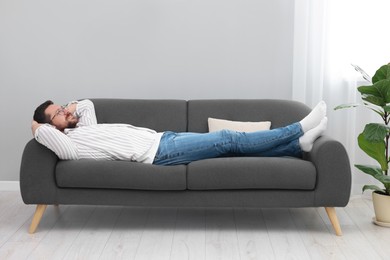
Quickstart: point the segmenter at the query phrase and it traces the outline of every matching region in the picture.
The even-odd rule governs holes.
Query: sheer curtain
[[[312,107],[321,100],[325,100],[328,105],[328,129],[326,134],[330,135],[344,144],[348,152],[352,168],[352,195],[361,194],[362,185],[376,182],[371,178],[360,172],[353,167],[354,163],[365,164],[376,164],[373,160],[367,158],[357,145],[356,139],[367,121],[378,121],[378,116],[362,108],[338,110],[334,112],[333,108],[339,104],[359,102],[361,97],[356,90],[357,86],[367,84],[350,64],[356,64],[363,68],[372,77],[378,67],[390,61],[390,36],[388,32],[388,10],[390,10],[390,1],[386,0],[295,0],[293,79],[292,99],[303,102]],[[369,191],[364,194],[369,196]]]

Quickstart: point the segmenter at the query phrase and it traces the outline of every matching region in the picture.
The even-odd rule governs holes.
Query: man
[[[98,124],[93,103],[89,100],[73,101],[65,106],[56,105],[51,101],[47,101],[36,108],[32,125],[32,131],[36,140],[50,149],[62,160],[94,159],[99,160],[127,160],[159,165],[169,165],[186,164],[193,161],[229,155],[265,156],[288,156],[301,157],[302,151],[308,152],[312,149],[313,143],[325,130],[327,125],[326,110],[326,104],[322,101],[312,110],[310,114],[299,122],[283,127],[270,130],[247,133],[227,130],[209,133],[177,133],[169,131],[159,133],[150,129],[124,124]]]

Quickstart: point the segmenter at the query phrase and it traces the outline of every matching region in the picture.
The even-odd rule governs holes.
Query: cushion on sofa
[[[125,123],[140,127],[144,127],[152,129],[158,132],[167,131],[167,130],[181,132],[187,130],[187,102],[184,100],[147,100],[137,99],[133,100],[129,99],[91,99],[94,104],[98,123]]]
[[[213,132],[225,129],[243,132],[251,132],[265,130],[269,130],[271,126],[271,122],[269,121],[255,122],[250,122],[234,121],[222,119],[210,118],[208,118],[208,124],[209,132]]]
[[[193,190],[225,190],[248,189],[266,189],[289,190],[314,190],[316,182],[316,171],[315,167],[311,162],[300,159],[286,157],[228,157],[224,158],[219,158],[204,160],[193,162],[188,165],[188,189]]]
[[[186,190],[186,165],[170,166],[158,166],[140,163],[125,161],[106,161],[84,160],[77,160],[75,161],[59,161],[56,168],[56,181],[58,186],[62,188],[93,188],[116,189],[151,190]]]

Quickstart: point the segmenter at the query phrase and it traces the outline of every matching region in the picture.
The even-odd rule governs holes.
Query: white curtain
[[[352,103],[360,101],[360,96],[356,89],[360,85],[367,84],[350,64],[356,64],[363,68],[372,77],[377,69],[382,65],[390,62],[390,34],[388,28],[388,21],[390,6],[390,1],[386,0],[295,0],[294,41],[293,76],[293,86],[292,95],[294,100],[300,101],[312,107],[321,100],[325,100],[328,105],[328,129],[326,134],[331,136],[343,143],[347,150],[351,163],[353,184],[352,189],[352,195],[361,194],[362,185],[376,182],[372,178],[354,169],[353,164],[376,164],[358,149],[356,138],[368,121],[379,121],[378,116],[371,111],[367,111],[362,108],[340,110],[334,111],[333,108],[339,104]]]

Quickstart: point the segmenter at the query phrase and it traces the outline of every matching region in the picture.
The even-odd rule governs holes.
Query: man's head
[[[37,107],[34,113],[33,119],[39,123],[48,123],[55,126],[58,130],[62,131],[66,128],[74,128],[78,122],[78,118],[68,111],[66,107],[54,104],[51,100],[48,100],[43,103]]]

